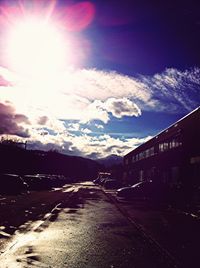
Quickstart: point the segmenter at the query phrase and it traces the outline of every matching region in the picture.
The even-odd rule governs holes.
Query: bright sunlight
[[[70,59],[72,56],[72,52],[68,41],[67,43],[61,31],[59,31],[53,23],[44,21],[38,18],[23,18],[23,20],[16,23],[12,27],[8,34],[7,39],[7,57],[9,66],[16,72],[19,74],[26,75],[35,79],[44,79],[44,80],[50,76],[55,75],[66,67],[66,64],[70,64]]]

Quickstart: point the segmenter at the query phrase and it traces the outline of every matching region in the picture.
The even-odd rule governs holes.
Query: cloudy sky
[[[58,0],[46,1],[7,0],[0,2],[0,137],[27,141],[29,149],[56,150],[67,154],[95,158],[105,157],[111,154],[124,155],[200,105],[200,15],[197,1],[140,1],[128,0],[64,1]]]

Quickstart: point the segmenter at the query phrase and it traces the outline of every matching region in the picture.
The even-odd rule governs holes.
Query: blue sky
[[[103,1],[98,0],[94,1],[8,1],[0,1],[0,26],[1,31],[0,50],[0,137],[27,141],[29,149],[39,149],[46,150],[55,149],[67,154],[95,158],[104,157],[110,154],[124,155],[194,109],[199,106],[200,100],[200,23],[199,6],[198,2],[170,1],[115,1],[111,0]]]

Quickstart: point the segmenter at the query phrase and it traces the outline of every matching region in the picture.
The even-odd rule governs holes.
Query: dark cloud
[[[93,152],[93,153],[87,155],[88,158],[93,159],[94,159],[94,160],[102,157],[102,155],[101,154],[97,152]]]
[[[71,155],[75,155],[76,157],[76,155],[84,157],[86,155],[81,151],[74,145],[73,144],[72,142],[65,142],[63,150],[63,154],[64,153]],[[66,148],[66,144],[67,145],[70,144],[70,151],[69,148]]]
[[[62,148],[58,145],[54,143],[48,142],[50,143],[43,144],[43,143],[39,141],[34,141],[36,142],[29,142],[28,145],[28,149],[35,150],[39,150],[48,151],[53,150],[60,151],[61,149]]]
[[[40,135],[43,136],[49,135],[49,132],[46,130],[42,131],[41,130]]]
[[[104,152],[109,153],[111,154],[113,149],[117,149],[120,150],[120,153],[128,149],[131,149],[131,147],[125,145],[123,146],[114,145],[110,146],[106,148],[105,148]]]
[[[124,116],[137,116],[141,115],[141,112],[137,105],[133,102],[126,98],[119,99],[111,98],[107,100],[105,106],[107,111],[112,113],[114,117],[120,118]]]
[[[24,123],[29,124],[29,122],[28,118],[24,115],[15,113],[15,109],[9,104],[6,104],[0,103],[0,123],[1,121],[0,128],[0,135],[5,134],[16,135],[22,137],[28,137],[30,136],[28,130],[21,126],[20,123]]]
[[[71,142],[66,141],[62,143],[62,145],[51,142],[45,144],[40,141],[30,142],[32,141],[30,141],[27,146],[29,150],[35,150],[52,151],[57,151],[64,154],[76,156],[79,155],[79,156],[83,156],[82,152],[76,147],[72,145],[74,144]]]
[[[38,123],[40,125],[45,125],[47,123],[48,119],[48,117],[46,116],[41,116],[38,120],[37,124]]]

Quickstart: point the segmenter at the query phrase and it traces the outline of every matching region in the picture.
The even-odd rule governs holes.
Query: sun
[[[90,55],[90,43],[88,39],[79,34],[90,25],[94,18],[95,14],[95,6],[89,1],[83,1],[79,3],[74,3],[70,1],[63,5],[58,0],[35,0],[25,1],[18,0],[14,1],[4,1],[0,5],[0,27],[1,31],[0,44],[0,64],[24,78],[24,77],[32,81],[40,83],[41,80],[48,80],[62,72],[70,70],[74,68],[79,68]]]
[[[9,67],[19,74],[28,75],[36,79],[46,78],[51,76],[59,72],[65,68],[67,63],[70,64],[72,56],[72,52],[70,47],[70,43],[62,33],[56,26],[57,25],[49,21],[48,22],[44,21],[40,18],[36,17],[28,17],[18,21],[14,24],[8,33],[7,38],[6,52],[7,56],[7,60]]]

